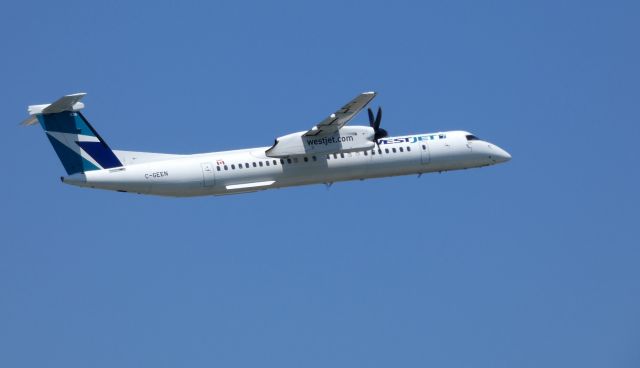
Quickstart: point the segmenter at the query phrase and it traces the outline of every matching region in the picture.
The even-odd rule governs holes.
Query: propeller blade
[[[375,129],[374,126],[374,116],[372,111],[371,108],[368,108],[368,112],[369,122],[370,126]]]
[[[380,129],[380,125],[382,116],[382,111],[381,107],[379,107],[377,113],[374,124],[374,130],[377,131]]]

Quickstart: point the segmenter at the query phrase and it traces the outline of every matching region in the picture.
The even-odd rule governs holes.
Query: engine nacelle
[[[305,132],[300,132],[294,133],[277,138],[275,144],[265,152],[268,157],[284,157],[314,154],[327,154],[337,152],[347,152],[368,150],[376,146],[373,140],[375,135],[373,128],[364,126],[345,126],[334,133],[328,135],[308,136],[304,136]]]

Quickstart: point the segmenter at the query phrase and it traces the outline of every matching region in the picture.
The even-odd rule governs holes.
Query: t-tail
[[[102,138],[91,125],[79,110],[85,107],[80,101],[87,93],[78,93],[65,96],[51,104],[31,105],[28,109],[30,116],[21,124],[32,125],[38,122],[43,128],[46,134],[68,175],[82,174],[88,171],[113,168],[123,166],[121,162]]]

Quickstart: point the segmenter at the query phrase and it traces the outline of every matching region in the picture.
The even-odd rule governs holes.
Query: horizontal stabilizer
[[[77,93],[75,94],[67,95],[50,104],[30,105],[28,108],[28,112],[30,116],[21,123],[23,125],[33,125],[38,121],[35,115],[44,114],[51,114],[66,111],[77,111],[82,109],[86,106],[80,101],[87,93]]]

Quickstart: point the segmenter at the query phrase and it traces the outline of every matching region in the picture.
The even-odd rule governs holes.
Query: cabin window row
[[[268,167],[272,165],[277,166],[279,162],[280,165],[291,164],[295,164],[299,162],[299,159],[297,157],[293,158],[282,159],[276,160],[277,159],[270,160],[260,161],[249,163],[243,163],[227,165],[217,165],[216,167],[217,171],[226,170],[246,169],[260,167]],[[309,162],[310,158],[306,156],[302,158],[304,162]],[[311,156],[311,161],[317,161],[317,156]]]
[[[365,156],[371,155],[371,156],[386,154],[395,153],[411,152],[411,146],[405,146],[407,147],[390,148],[392,149],[386,148],[384,149],[380,148],[369,151],[362,151]],[[328,160],[332,159],[337,159],[338,157],[343,158],[345,157],[344,153],[336,153],[327,155]],[[425,150],[426,146],[422,144],[422,149]]]

